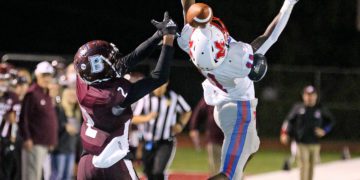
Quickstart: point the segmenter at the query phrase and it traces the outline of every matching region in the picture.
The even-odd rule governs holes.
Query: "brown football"
[[[213,17],[213,13],[211,7],[210,8],[207,4],[201,3],[196,3],[192,5],[191,5],[187,12],[186,16],[186,20],[191,26],[197,28],[195,27],[201,26],[199,27],[204,27],[207,23],[211,21]]]

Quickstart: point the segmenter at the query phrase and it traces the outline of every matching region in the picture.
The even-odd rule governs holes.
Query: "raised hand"
[[[176,35],[177,33],[178,28],[176,24],[169,16],[168,12],[165,12],[164,15],[163,21],[161,22],[159,22],[153,19],[152,21],[151,19],[151,23],[160,31],[161,35]]]

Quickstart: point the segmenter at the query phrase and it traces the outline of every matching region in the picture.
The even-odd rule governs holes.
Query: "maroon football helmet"
[[[98,83],[102,82],[107,81],[113,78],[117,78],[121,77],[121,73],[115,69],[115,64],[120,57],[120,53],[114,44],[101,40],[95,40],[87,43],[81,46],[77,52],[74,58],[74,65],[76,71],[84,81],[88,84]]]

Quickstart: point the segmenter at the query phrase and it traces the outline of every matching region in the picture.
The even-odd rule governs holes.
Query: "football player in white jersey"
[[[204,27],[195,28],[189,25],[186,19],[186,12],[196,0],[181,0],[184,13],[184,19],[185,23],[178,41],[179,47],[189,54],[191,60],[207,79],[202,83],[204,91],[204,97],[207,104],[215,106],[214,113],[214,117],[217,124],[224,133],[225,137],[222,149],[220,173],[209,179],[242,179],[244,168],[251,155],[257,151],[260,143],[256,129],[256,113],[257,99],[255,95],[253,82],[261,80],[267,71],[267,66],[266,59],[264,55],[268,50],[276,41],[288,22],[291,13],[294,6],[298,0],[285,0],[283,5],[279,13],[267,28],[264,34],[260,36],[249,44],[239,41],[234,40],[228,33],[226,28],[223,24],[220,19],[214,17],[211,22],[207,23]]]

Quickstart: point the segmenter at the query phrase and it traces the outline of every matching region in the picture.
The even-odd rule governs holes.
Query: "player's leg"
[[[258,150],[260,143],[259,136],[258,138],[256,127],[256,110],[257,100],[253,100],[251,103],[251,101],[249,102],[250,106],[250,121],[249,126],[247,129],[244,145],[243,154],[238,158],[240,158],[233,176],[233,179],[242,179],[243,177],[243,173],[248,163],[252,158]],[[242,106],[241,109],[244,109],[244,106]],[[245,118],[244,115],[243,118]]]
[[[81,157],[78,168],[77,179],[80,180],[99,179],[103,179],[124,180],[137,180],[138,178],[132,165],[131,161],[126,159],[123,159],[119,161],[110,167],[108,168],[95,168],[92,162],[93,155],[88,154]]]
[[[89,155],[85,155],[81,156],[80,160],[78,164],[77,179],[78,180],[84,180],[89,179],[90,176],[91,178],[91,174],[93,167],[87,167],[90,165],[92,157],[92,155],[88,154]]]
[[[230,179],[241,179],[243,174],[243,170],[248,159],[252,153],[256,152],[259,146],[259,138],[258,138],[255,126],[255,112],[257,100],[252,101],[236,102],[232,102],[220,105],[215,108],[214,115],[215,119],[217,123],[224,133],[225,137],[223,145],[221,164],[221,173],[226,175]]]
[[[229,180],[229,179],[225,174],[221,173],[218,174],[209,178],[208,180]]]
[[[222,104],[215,107],[214,110],[214,118],[216,123],[224,133],[224,139],[222,147],[221,158],[220,172],[209,179],[210,180],[220,180],[225,179],[223,180],[229,179],[227,175],[223,172],[224,166],[226,166],[224,163],[225,157],[226,159],[226,154],[229,146],[231,137],[231,133],[233,130],[236,122],[237,110],[237,104],[235,103],[225,103],[227,104]]]

